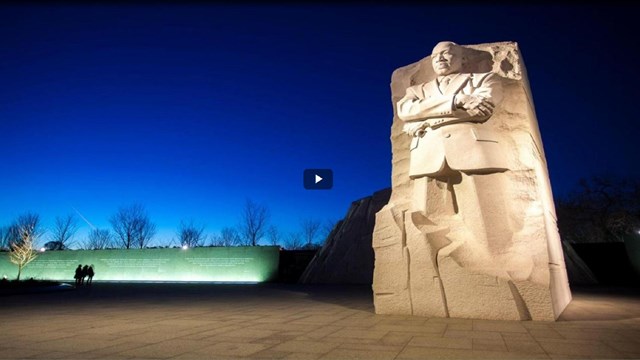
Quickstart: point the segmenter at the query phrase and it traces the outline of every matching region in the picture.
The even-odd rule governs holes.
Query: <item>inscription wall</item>
[[[37,258],[23,269],[22,280],[27,278],[73,281],[75,270],[78,265],[93,265],[95,273],[94,281],[195,281],[218,282],[261,282],[275,279],[278,270],[279,248],[272,246],[260,246],[258,247],[208,247],[186,249],[87,250],[47,251],[39,254]],[[9,253],[0,253],[0,275],[13,280],[17,274],[17,267],[8,260]]]

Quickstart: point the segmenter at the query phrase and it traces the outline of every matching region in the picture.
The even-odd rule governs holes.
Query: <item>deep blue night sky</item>
[[[160,230],[156,241],[163,242],[172,236],[181,219],[193,219],[206,225],[208,234],[237,223],[245,198],[269,205],[273,222],[286,232],[296,230],[301,218],[340,219],[353,201],[390,185],[391,157],[389,130],[393,118],[389,84],[392,71],[426,57],[439,40],[452,40],[462,44],[504,41],[518,41],[528,70],[554,191],[559,196],[571,190],[580,178],[595,175],[639,176],[637,109],[640,77],[631,71],[639,64],[638,41],[630,32],[638,8],[546,6],[389,6],[254,5],[230,6],[194,4],[104,5],[92,6],[0,6],[0,227],[26,211],[39,213],[46,228],[51,226],[55,216],[73,213],[73,206],[97,227],[109,227],[108,219],[122,204],[143,203]],[[336,182],[332,191],[305,191],[301,183],[304,168],[333,168]],[[77,240],[89,229],[84,223]]]

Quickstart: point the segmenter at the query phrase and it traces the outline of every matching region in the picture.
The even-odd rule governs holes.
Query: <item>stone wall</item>
[[[317,253],[299,280],[300,283],[364,284],[371,284],[373,276],[374,255],[371,242],[375,219],[375,214],[389,201],[390,189],[385,189],[375,193],[371,196],[363,198],[352,203],[345,217],[334,228],[327,238],[323,246]]]

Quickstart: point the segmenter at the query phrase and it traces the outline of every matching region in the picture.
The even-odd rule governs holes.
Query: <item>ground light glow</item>
[[[36,259],[24,268],[22,277],[39,279],[71,281],[76,267],[80,264],[93,265],[95,272],[94,281],[173,282],[185,282],[256,283],[270,280],[277,276],[279,256],[279,248],[275,246],[257,246],[255,247],[214,247],[190,248],[186,252],[182,248],[168,249],[105,250],[48,251],[40,254]],[[9,262],[8,254],[0,254],[0,273],[7,274],[10,279],[17,274],[17,268]]]

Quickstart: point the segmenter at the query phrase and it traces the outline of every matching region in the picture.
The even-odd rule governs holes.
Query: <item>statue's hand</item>
[[[475,96],[471,95],[458,94],[455,101],[456,107],[461,108],[468,111],[470,115],[475,116],[488,116],[492,115],[495,107],[493,103],[482,97]]]
[[[409,123],[405,124],[403,131],[414,137],[421,136],[430,125],[427,121],[420,121],[422,122],[417,122]]]

